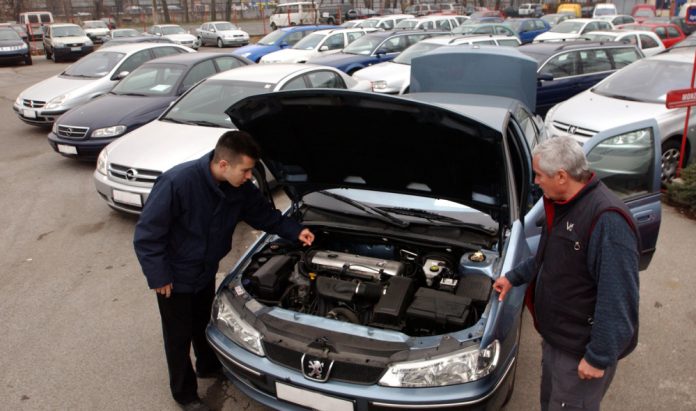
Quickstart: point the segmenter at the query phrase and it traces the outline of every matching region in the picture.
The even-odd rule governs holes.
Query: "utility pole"
[[[157,0],[152,0],[152,13],[153,25],[157,24]]]

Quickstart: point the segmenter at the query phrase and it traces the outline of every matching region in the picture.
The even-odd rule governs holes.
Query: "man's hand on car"
[[[164,295],[168,299],[171,295],[173,289],[173,285],[174,284],[170,283],[162,287],[156,288],[154,289],[157,294]]]
[[[512,287],[512,285],[506,277],[502,276],[497,279],[493,285],[494,290],[499,293],[499,301],[503,301],[507,293]]]

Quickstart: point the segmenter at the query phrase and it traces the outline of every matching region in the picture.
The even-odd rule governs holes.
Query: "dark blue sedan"
[[[174,100],[199,81],[217,73],[253,63],[247,59],[229,54],[199,52],[181,54],[156,59],[142,65],[113,88],[110,93],[70,110],[58,118],[48,136],[49,143],[55,151],[64,156],[84,160],[94,160],[105,146],[117,138],[157,118]]]
[[[358,70],[374,64],[392,60],[402,51],[412,45],[426,38],[438,35],[449,34],[449,32],[443,31],[405,30],[394,30],[367,34],[350,44],[339,53],[310,59],[308,63],[334,67],[350,75]]]
[[[333,29],[337,26],[327,25],[309,25],[307,26],[293,26],[281,28],[273,31],[254,44],[249,45],[236,49],[233,54],[247,58],[252,61],[258,63],[261,58],[267,54],[286,48],[290,47],[309,34],[315,31],[325,29]]]
[[[2,27],[0,30],[0,62],[23,62],[27,65],[32,65],[32,60],[31,54],[27,44],[13,28],[9,27]]]
[[[505,21],[518,35],[522,44],[531,43],[535,37],[551,29],[551,27],[548,22],[539,18],[510,18]]]

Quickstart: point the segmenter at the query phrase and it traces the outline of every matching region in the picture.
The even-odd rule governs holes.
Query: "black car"
[[[55,121],[52,131],[48,135],[49,143],[55,151],[64,156],[81,160],[94,160],[102,149],[112,141],[133,130],[157,118],[174,100],[199,81],[219,72],[254,63],[243,57],[230,54],[200,53],[187,53],[164,57],[147,62],[131,73],[111,90],[108,94],[68,111]]]
[[[548,42],[528,44],[519,47],[519,51],[535,59],[538,64],[538,78],[537,97],[535,113],[544,116],[551,107],[593,86],[600,81],[617,70],[645,56],[634,44],[610,42],[570,41],[568,42]]]
[[[31,53],[28,44],[24,41],[22,39],[16,31],[10,27],[0,27],[0,62],[18,62],[22,61],[27,65],[32,65],[32,60]]]

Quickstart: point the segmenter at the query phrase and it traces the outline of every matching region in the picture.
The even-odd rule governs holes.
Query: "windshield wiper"
[[[224,126],[217,123],[212,122],[204,120],[191,120],[193,121],[188,121],[187,124],[191,124],[196,125],[208,127],[224,127]]]
[[[411,208],[391,207],[379,207],[379,209],[387,212],[421,218],[431,222],[439,222],[460,227],[470,228],[490,234],[493,234],[497,231],[494,229],[490,229],[482,225],[478,224],[467,223],[456,218],[424,210]]]
[[[114,94],[124,96],[141,96],[139,97],[147,96],[146,94],[140,93],[128,92],[126,93],[112,93]]]
[[[608,97],[622,100],[631,101],[640,101],[642,100],[636,98],[617,94],[607,93],[604,92],[600,92],[596,90],[591,90],[598,94]]]
[[[380,220],[397,226],[403,228],[408,227],[410,223],[390,215],[389,213],[378,208],[367,205],[347,197],[323,190],[324,191],[319,191],[319,193],[335,199],[342,202],[353,206],[375,217]]]

